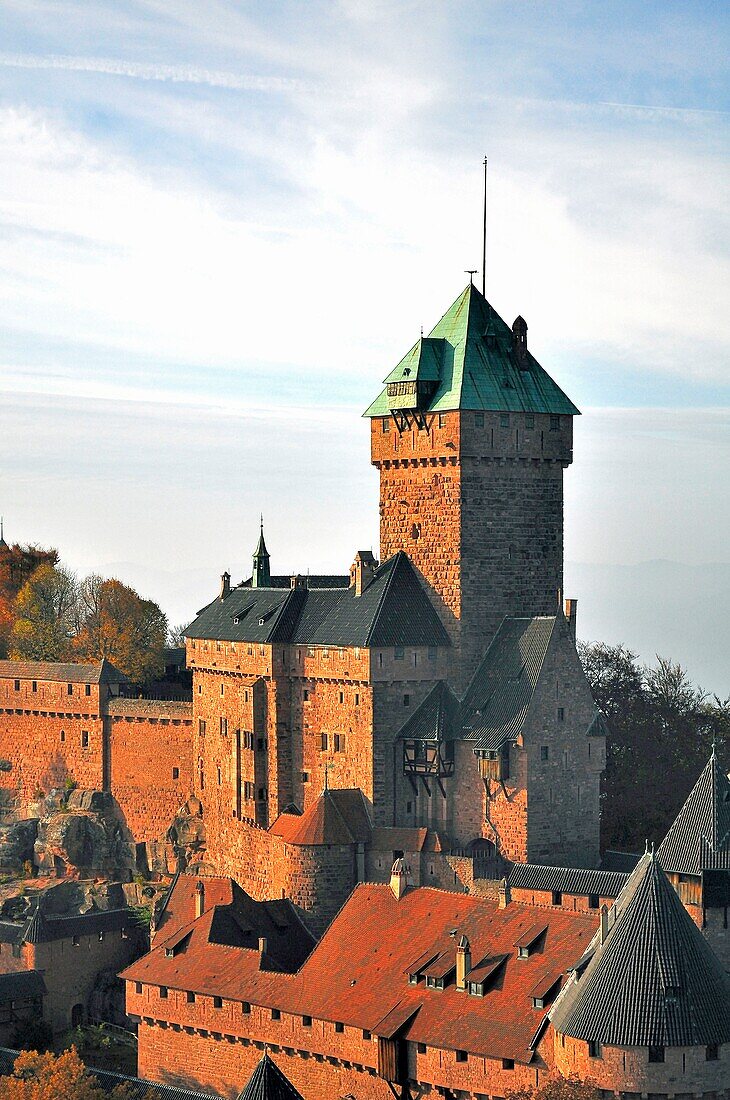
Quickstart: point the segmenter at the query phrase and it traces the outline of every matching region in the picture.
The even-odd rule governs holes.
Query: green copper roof
[[[440,383],[428,405],[428,411],[435,412],[462,409],[578,415],[580,411],[527,350],[522,363],[513,350],[514,340],[512,330],[493,309],[474,285],[470,283],[427,337],[420,340],[384,381],[392,383],[414,376],[421,380],[433,380],[435,371]],[[391,411],[386,389],[363,414],[368,417],[385,416]]]

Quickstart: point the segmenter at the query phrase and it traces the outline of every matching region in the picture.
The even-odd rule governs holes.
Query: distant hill
[[[583,639],[625,644],[650,663],[657,653],[679,662],[687,670],[693,681],[709,692],[724,697],[730,695],[730,562],[693,566],[667,561],[651,561],[633,565],[608,565],[568,562],[565,571],[565,595],[578,598],[578,635]],[[188,621],[217,594],[219,579],[215,567],[164,571],[133,563],[115,563],[104,566],[102,572],[131,584],[144,596],[154,599],[165,610],[172,625]],[[235,581],[247,574],[243,562],[230,567]]]

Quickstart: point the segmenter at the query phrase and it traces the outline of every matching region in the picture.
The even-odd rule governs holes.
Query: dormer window
[[[483,983],[469,982],[468,985],[468,993],[472,996],[484,997],[484,987]]]

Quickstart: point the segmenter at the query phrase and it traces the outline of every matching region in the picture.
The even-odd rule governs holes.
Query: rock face
[[[209,866],[204,861],[206,846],[206,835],[201,801],[195,797],[191,797],[177,812],[164,840],[149,843],[146,848],[149,867],[156,873],[165,875],[180,870],[192,870],[201,872]]]
[[[123,877],[131,872],[133,865],[132,848],[124,833],[114,799],[107,791],[71,791],[66,801],[55,807],[57,800],[53,793],[46,801],[51,812],[39,821],[38,834],[34,847],[35,860],[39,873],[84,878],[102,875],[113,877]]]
[[[33,818],[0,825],[0,873],[13,873],[21,870],[26,862],[32,862],[34,854],[34,844],[38,830],[38,819]]]

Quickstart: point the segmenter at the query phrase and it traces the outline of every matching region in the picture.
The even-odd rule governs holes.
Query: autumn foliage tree
[[[87,1071],[75,1048],[71,1048],[57,1056],[50,1053],[40,1054],[32,1051],[22,1052],[15,1061],[12,1076],[2,1078],[2,1095],[5,1100],[132,1100],[132,1093],[127,1085],[122,1084],[109,1091],[102,1088],[95,1077]]]
[[[135,683],[146,683],[161,674],[164,668],[164,650],[167,634],[167,619],[156,603],[141,598],[133,589],[114,579],[107,580],[93,574],[80,584],[79,595],[80,626],[73,643],[73,650],[77,657],[85,660],[106,658]]]
[[[15,544],[9,547],[6,543],[0,543],[0,658],[6,658],[9,653],[11,632],[16,618],[15,603],[19,592],[40,565],[56,566],[59,556],[55,549],[44,549],[36,546]]]
[[[15,658],[54,661],[63,660],[67,655],[78,624],[78,587],[75,577],[65,569],[47,564],[41,564],[19,591],[15,604],[15,621],[12,627],[10,638],[11,655]]]
[[[511,1091],[506,1094],[506,1100],[599,1100],[602,1094],[600,1090],[589,1081],[583,1081],[576,1077],[563,1078],[559,1077],[553,1077],[540,1087],[536,1089],[525,1088]]]

